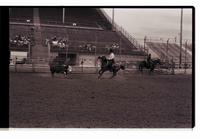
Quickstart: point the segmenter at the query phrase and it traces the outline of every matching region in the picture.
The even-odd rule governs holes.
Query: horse
[[[49,64],[52,77],[54,77],[54,73],[63,73],[64,75],[64,77],[66,77],[68,73],[69,72],[70,72],[69,68],[70,70],[70,67],[66,62],[62,63],[62,64],[55,60],[49,63]]]
[[[161,65],[162,64],[160,59],[153,59],[155,60],[151,60],[151,61],[148,65],[147,61],[141,61],[139,64],[139,70],[142,74],[143,72],[143,68],[149,69],[149,73],[153,72],[155,68],[155,67],[157,64]]]
[[[113,73],[114,74],[110,77],[112,78],[116,76],[118,71],[121,70],[119,69],[125,70],[125,66],[120,64],[113,64],[112,67],[110,67],[108,62],[109,62],[105,56],[100,56],[97,58],[101,60],[101,68],[98,73],[99,73],[98,79],[100,79],[100,78],[103,74],[105,71],[109,71]]]

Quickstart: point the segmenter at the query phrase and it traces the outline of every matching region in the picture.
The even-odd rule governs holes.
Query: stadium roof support
[[[182,28],[183,20],[183,10],[181,7],[181,14],[180,27],[180,51],[179,64],[180,66],[182,63],[182,30],[183,26]]]
[[[64,25],[65,21],[65,8],[63,8],[63,19],[62,20]]]
[[[115,27],[114,26],[114,9],[113,7],[112,14],[112,29],[114,32]]]

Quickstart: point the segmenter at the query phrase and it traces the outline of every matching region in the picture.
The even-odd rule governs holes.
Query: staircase
[[[34,29],[35,27],[34,31],[34,35],[35,41],[36,42],[35,46],[32,47],[32,58],[35,59],[47,59],[48,57],[48,48],[43,46],[42,45],[42,36],[40,23],[39,12],[39,8],[34,8],[33,11],[33,19]],[[43,61],[45,60],[40,60]]]

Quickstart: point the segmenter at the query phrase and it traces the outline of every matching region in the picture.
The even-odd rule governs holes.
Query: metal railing
[[[113,23],[114,25],[113,24],[115,31],[121,35],[125,36],[132,44],[133,46],[142,51],[144,51],[144,48],[143,50],[141,46],[136,39],[121,26],[120,26],[115,22]],[[107,13],[102,9],[100,9],[103,14],[110,23],[112,24],[112,20],[111,17],[109,17]]]

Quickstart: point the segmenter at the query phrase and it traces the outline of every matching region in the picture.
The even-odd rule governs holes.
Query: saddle
[[[107,65],[109,69],[110,72],[112,72],[115,65],[114,61],[112,60],[108,60]]]

